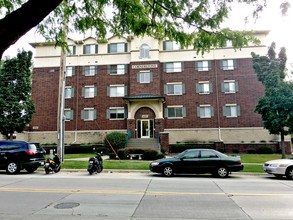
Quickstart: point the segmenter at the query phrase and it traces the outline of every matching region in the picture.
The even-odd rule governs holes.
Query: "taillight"
[[[37,154],[36,153],[36,152],[31,150],[25,150],[26,154],[31,155]]]
[[[240,164],[241,164],[241,160],[237,160],[237,163]]]

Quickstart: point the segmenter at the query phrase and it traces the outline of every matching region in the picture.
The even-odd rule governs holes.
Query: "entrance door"
[[[149,131],[150,125],[150,120],[141,120],[141,138],[150,138],[150,129]]]

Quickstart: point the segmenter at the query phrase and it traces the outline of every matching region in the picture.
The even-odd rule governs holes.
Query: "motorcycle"
[[[51,171],[52,172],[58,173],[60,171],[61,167],[61,163],[59,158],[57,154],[54,154],[53,159],[52,158],[48,158],[45,160],[45,164],[44,166],[46,175],[47,173],[48,175]]]
[[[90,157],[89,160],[88,168],[87,170],[91,176],[94,173],[98,173],[102,172],[103,168],[103,160],[101,154],[97,153],[95,157]]]

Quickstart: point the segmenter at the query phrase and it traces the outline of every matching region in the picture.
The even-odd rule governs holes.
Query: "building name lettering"
[[[132,69],[139,69],[154,68],[158,68],[158,64],[144,64],[142,65],[132,65]]]

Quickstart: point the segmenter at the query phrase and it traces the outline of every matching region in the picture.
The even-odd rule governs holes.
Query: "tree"
[[[0,132],[8,138],[11,139],[15,131],[17,132],[21,132],[25,129],[26,125],[30,122],[35,109],[33,103],[31,96],[32,83],[31,80],[32,72],[31,74],[32,60],[32,52],[28,52],[22,51],[17,54],[17,57],[7,60],[3,62],[0,68]]]
[[[0,21],[0,56],[12,44],[16,42],[19,38],[32,28],[38,25],[39,31],[47,40],[54,41],[58,46],[66,47],[66,43],[63,29],[64,21],[69,20],[68,25],[71,32],[79,32],[83,33],[90,29],[96,35],[98,39],[104,39],[108,32],[114,35],[122,35],[126,34],[139,36],[145,34],[162,39],[166,37],[170,39],[178,42],[184,47],[188,45],[193,45],[198,52],[203,52],[213,47],[223,46],[227,40],[232,40],[234,48],[240,48],[246,45],[251,41],[255,42],[257,41],[250,32],[240,31],[234,31],[227,29],[221,29],[220,26],[228,16],[233,3],[241,3],[254,5],[256,9],[254,15],[255,15],[264,8],[266,0],[218,0],[216,1],[206,0],[115,0],[111,1],[107,0],[41,0],[0,0],[1,12],[5,12],[5,16]],[[285,3],[282,7],[285,9],[289,7]]]
[[[284,144],[284,137],[289,134],[293,132],[293,84],[284,80],[286,75],[286,68],[285,68],[287,57],[285,48],[281,48],[280,52],[276,58],[275,46],[276,48],[274,41],[269,48],[267,56],[260,56],[253,53],[253,67],[257,75],[259,81],[264,85],[265,89],[265,94],[260,98],[256,107],[255,111],[262,115],[262,119],[264,124],[264,128],[268,129],[271,135],[272,134],[280,135],[281,141],[282,158],[285,158],[286,156]]]

